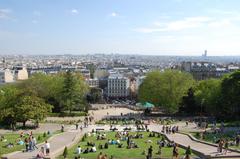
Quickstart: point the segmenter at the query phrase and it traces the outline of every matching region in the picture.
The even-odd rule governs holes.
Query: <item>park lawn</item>
[[[137,144],[139,148],[129,149],[125,148],[127,147],[127,142],[125,141],[121,141],[122,144],[123,142],[123,148],[118,148],[117,145],[109,145],[108,149],[98,149],[99,144],[103,144],[104,145],[107,141],[107,139],[113,139],[116,140],[115,136],[116,132],[107,132],[107,138],[106,140],[96,140],[96,136],[94,137],[87,137],[84,141],[80,141],[79,144],[75,145],[75,146],[68,150],[68,154],[67,158],[73,158],[76,156],[75,152],[78,145],[80,145],[83,150],[87,148],[89,146],[86,146],[88,141],[94,142],[96,144],[97,152],[95,153],[92,152],[87,154],[80,154],[81,158],[88,159],[96,159],[98,154],[101,152],[108,155],[108,157],[113,156],[114,159],[119,158],[117,159],[126,158],[135,158],[142,159],[147,157],[143,154],[145,150],[146,154],[151,144],[153,147],[153,157],[160,157],[157,153],[159,149],[158,148],[157,141],[162,139],[160,138],[162,137],[148,137],[149,133],[150,132],[141,132],[144,136],[144,138],[140,139],[133,139],[136,144]],[[161,157],[170,158],[172,157],[172,152],[173,148],[163,147],[162,149],[162,153]],[[185,155],[185,150],[180,148],[179,149],[179,153],[181,157]],[[152,141],[152,143],[146,143],[147,139]],[[59,156],[59,159],[63,159],[63,155]],[[136,134],[136,132],[132,132],[129,134]],[[193,157],[197,157],[194,155],[193,153]]]
[[[18,145],[16,142],[17,139],[20,139],[20,134],[12,133],[8,133],[3,135],[6,140],[7,138],[7,142],[0,141],[0,157],[4,154],[6,154],[17,151],[21,151],[21,150],[25,149],[25,145]],[[36,137],[37,141],[37,144],[41,143],[48,139],[52,136],[56,134],[59,134],[60,132],[61,131],[57,131],[52,134],[48,135],[46,134],[48,133],[44,133],[47,135],[45,137],[42,132],[42,134],[35,134],[32,136]],[[14,147],[10,148],[6,148],[5,145],[9,144],[7,143],[13,143],[14,145]],[[25,138],[23,136],[22,140],[24,141]]]

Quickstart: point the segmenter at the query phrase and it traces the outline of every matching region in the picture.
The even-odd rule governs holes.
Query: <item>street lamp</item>
[[[203,105],[205,101],[205,99],[202,99],[201,102],[201,115],[202,117],[203,109]]]

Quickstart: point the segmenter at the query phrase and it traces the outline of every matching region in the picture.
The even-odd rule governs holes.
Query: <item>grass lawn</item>
[[[20,139],[20,135],[21,134],[12,133],[8,133],[3,135],[5,140],[7,140],[6,142],[0,141],[0,156],[2,156],[4,154],[10,153],[16,151],[20,151],[24,149],[25,149],[25,145],[18,145],[16,141],[18,140],[16,139]],[[48,135],[47,134],[46,132],[44,136],[43,132],[42,134],[35,134],[32,136],[36,137],[37,141],[37,144],[44,142],[46,140],[52,136],[52,135],[60,133],[60,131],[57,131],[52,134]],[[14,145],[14,147],[8,148],[4,147],[9,143],[13,143]],[[25,137],[21,138],[21,140],[25,141],[23,140],[26,138],[23,138]]]
[[[148,147],[149,148],[151,144],[153,147],[153,157],[160,157],[157,153],[159,149],[158,148],[157,141],[162,139],[160,138],[162,137],[148,137],[149,133],[150,132],[140,132],[145,136],[141,139],[133,139],[133,141],[137,144],[139,148],[129,149],[127,149],[127,142],[125,141],[121,141],[122,144],[123,142],[123,148],[118,148],[117,145],[109,145],[108,149],[98,149],[99,144],[103,144],[104,145],[107,141],[107,139],[113,139],[116,140],[115,136],[116,132],[107,132],[107,138],[106,140],[96,140],[96,136],[87,137],[85,140],[80,142],[72,148],[68,150],[68,154],[67,158],[71,158],[71,159],[78,155],[75,154],[75,153],[77,146],[80,145],[83,150],[87,148],[87,140],[96,144],[97,152],[93,153],[93,152],[86,154],[81,154],[81,158],[90,159],[96,159],[98,154],[101,152],[108,155],[108,157],[113,156],[113,158],[127,158],[142,159],[146,158],[144,154],[143,155],[144,150],[147,154]],[[163,147],[162,149],[162,153],[161,157],[170,158],[172,157],[172,152],[173,148]],[[185,150],[180,148],[179,149],[179,153],[181,157],[185,155]],[[146,143],[147,139],[152,141],[152,143]],[[59,156],[59,159],[63,159],[63,156]],[[129,134],[136,134],[136,132],[132,132]]]

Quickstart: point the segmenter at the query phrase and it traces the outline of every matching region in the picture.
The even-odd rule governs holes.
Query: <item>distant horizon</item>
[[[240,53],[239,55],[208,55],[205,57],[201,55],[191,55],[175,54],[168,54],[170,55],[164,54],[145,54],[129,53],[130,54],[124,53],[66,53],[46,54],[48,53],[44,54],[45,53],[41,54],[1,54],[0,52],[0,56],[65,56],[73,56],[90,55],[97,55],[101,54],[106,55],[115,55],[132,56],[161,56],[178,57],[201,57],[205,58],[210,57],[240,57]]]

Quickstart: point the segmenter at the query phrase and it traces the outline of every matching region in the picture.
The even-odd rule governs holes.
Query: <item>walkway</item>
[[[209,156],[212,158],[230,158],[235,157],[240,158],[240,153],[234,152],[229,151],[226,155],[217,153],[217,147],[210,145],[198,142],[197,142],[193,140],[188,136],[183,134],[177,133],[175,134],[167,134],[166,136],[171,140],[185,147],[189,146],[190,145],[192,149],[201,153],[205,155],[205,156]],[[151,131],[160,132],[161,132],[162,128],[160,125],[150,125],[149,128]]]

